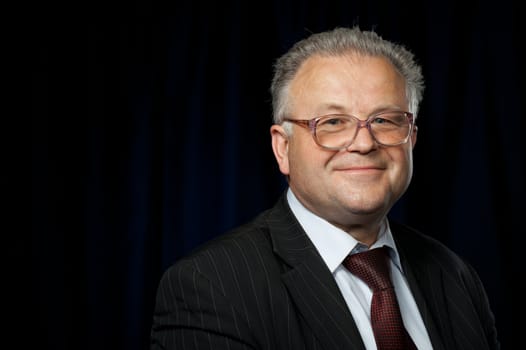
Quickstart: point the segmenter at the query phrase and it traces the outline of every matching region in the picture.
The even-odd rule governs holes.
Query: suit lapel
[[[308,263],[297,266],[282,277],[284,283],[306,322],[326,349],[364,349],[363,342],[350,313],[330,273],[321,269],[314,263]],[[312,254],[313,261],[320,258]]]
[[[282,275],[282,279],[301,315],[321,344],[327,349],[365,349],[360,335],[353,319],[332,275],[319,254],[291,212],[284,195],[269,217],[269,225],[274,246],[274,251],[287,263],[288,267]]]
[[[421,248],[408,249],[408,245],[412,245],[412,241],[403,239],[406,235],[394,231],[393,232],[399,253],[403,270],[429,335],[434,350],[455,348],[453,341],[453,335],[450,318],[447,311],[447,305],[445,300],[443,274],[438,265],[423,261],[428,259],[427,253],[422,253]]]
[[[435,350],[445,349],[443,341],[451,338],[442,336],[449,328],[445,315],[445,305],[441,302],[442,298],[438,296],[439,291],[443,289],[441,272],[439,270],[435,271],[429,271],[435,269],[427,269],[427,272],[422,272],[420,268],[415,268],[416,272],[413,269],[410,264],[403,264],[403,268],[412,293],[414,297],[419,310],[422,317],[432,344]],[[432,315],[441,315],[433,319]]]

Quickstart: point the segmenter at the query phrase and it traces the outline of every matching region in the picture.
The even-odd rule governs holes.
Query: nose
[[[377,144],[370,131],[367,125],[366,121],[360,121],[358,125],[357,124],[356,134],[352,143],[347,149],[347,151],[352,152],[367,153],[377,148]]]

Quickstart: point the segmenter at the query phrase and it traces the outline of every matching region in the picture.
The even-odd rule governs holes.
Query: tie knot
[[[386,247],[382,247],[347,256],[343,263],[344,266],[352,273],[361,279],[374,291],[385,290],[383,289],[392,288],[392,284],[390,279],[389,264],[389,256]]]

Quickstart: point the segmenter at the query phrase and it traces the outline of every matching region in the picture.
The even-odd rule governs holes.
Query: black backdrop
[[[77,6],[65,16],[52,15],[57,8],[38,7],[42,14],[21,29],[27,36],[22,45],[28,50],[28,67],[31,73],[32,147],[32,240],[20,236],[10,250],[16,296],[27,296],[10,321],[18,332],[11,335],[25,343],[34,342],[42,349],[147,349],[156,287],[162,272],[176,259],[200,243],[251,218],[261,210],[271,206],[285,187],[272,155],[268,130],[271,124],[269,88],[273,61],[296,41],[311,32],[356,24],[409,47],[423,66],[427,87],[418,121],[419,137],[415,150],[415,171],[412,186],[390,214],[442,241],[469,260],[480,273],[497,318],[497,325],[504,348],[510,347],[519,326],[511,320],[519,306],[511,304],[522,291],[512,283],[512,275],[525,276],[517,260],[524,250],[525,147],[522,137],[524,130],[524,62],[518,5],[505,1],[469,5],[447,0],[410,4],[399,1],[269,1],[263,4],[230,0],[214,5],[183,0],[164,7],[140,2],[110,6]],[[73,20],[76,15],[87,15],[88,21]]]

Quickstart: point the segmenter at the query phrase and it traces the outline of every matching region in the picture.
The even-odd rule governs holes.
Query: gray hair
[[[291,83],[303,62],[314,55],[327,56],[340,56],[350,53],[355,53],[365,56],[382,56],[388,59],[404,78],[406,82],[406,93],[410,110],[416,118],[418,108],[423,96],[424,82],[420,67],[415,61],[413,54],[404,47],[384,39],[372,31],[362,31],[357,26],[352,28],[336,28],[330,31],[314,34],[294,44],[291,49],[278,59],[274,66],[274,73],[270,90],[272,96],[273,118],[275,124],[281,124],[286,116],[289,100],[288,91]]]

